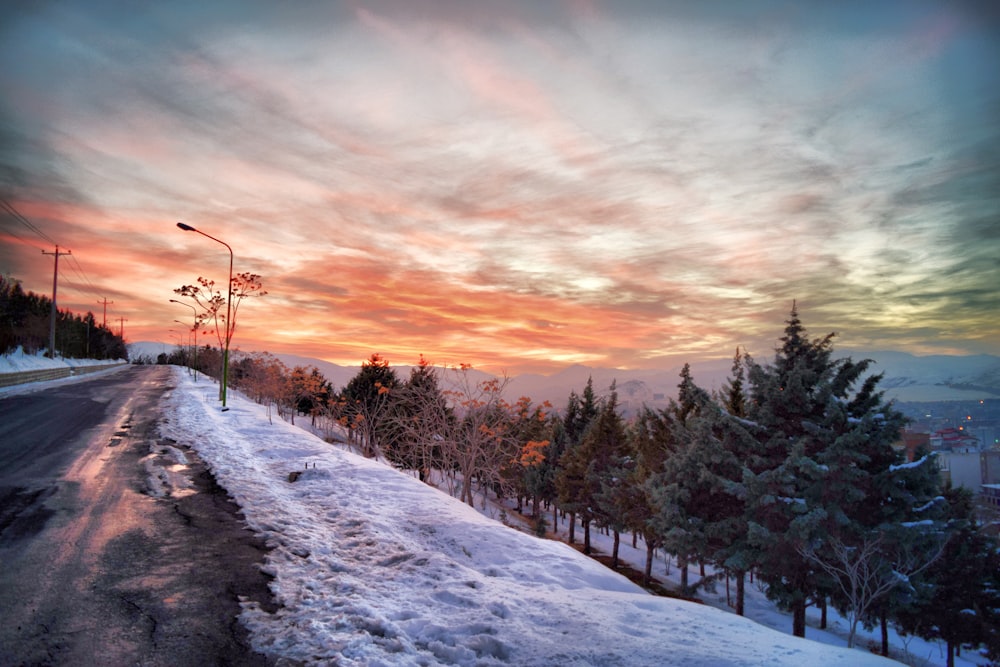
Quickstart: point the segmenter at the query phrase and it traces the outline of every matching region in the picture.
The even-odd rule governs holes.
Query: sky
[[[624,368],[664,368],[686,361],[731,357],[739,345],[758,358],[770,357],[794,300],[804,324],[814,336],[837,331],[836,348],[935,354],[1000,354],[1000,12],[988,2],[903,1],[822,3],[754,0],[743,2],[457,1],[140,3],[58,0],[4,3],[0,22],[0,272],[39,294],[51,292],[54,246],[73,253],[60,258],[59,306],[104,317],[132,340],[184,341],[191,310],[170,302],[174,289],[205,276],[225,285],[229,256],[223,245],[176,227],[179,220],[232,246],[235,271],[261,274],[267,295],[241,305],[233,346],[356,365],[375,352],[399,366],[419,360],[508,372],[554,372],[570,364]]]

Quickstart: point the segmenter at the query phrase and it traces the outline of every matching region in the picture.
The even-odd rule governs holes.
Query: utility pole
[[[49,348],[49,357],[55,359],[55,329],[57,314],[57,302],[56,304],[58,268],[59,258],[62,255],[70,255],[71,251],[60,252],[58,244],[53,252],[41,251],[43,255],[50,255],[54,256],[54,268],[50,325]]]
[[[123,340],[121,341],[124,342],[124,322],[129,320],[123,317],[120,317],[120,333],[119,337]]]
[[[103,320],[102,327],[107,329],[106,321],[107,305],[115,303],[112,301],[108,301],[105,296],[102,301],[96,302],[99,304],[103,304]]]

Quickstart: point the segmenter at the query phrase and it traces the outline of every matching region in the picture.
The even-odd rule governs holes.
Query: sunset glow
[[[118,3],[69,0],[0,8],[0,196],[48,238],[0,208],[0,271],[42,295],[51,291],[53,241],[73,254],[60,267],[59,307],[102,315],[102,297],[114,302],[107,315],[131,340],[176,341],[174,320],[191,317],[172,290],[206,275],[224,286],[229,259],[224,247],[175,226],[181,220],[232,245],[236,270],[262,274],[267,296],[242,305],[234,345],[356,365],[376,351],[395,364],[467,364],[489,370],[553,372],[571,363],[646,369],[732,354],[738,345],[767,358],[794,298],[811,333],[837,332],[841,349],[1000,355],[1000,15],[989,3],[918,1],[873,3],[467,2],[455,1],[147,3],[141,10]]]

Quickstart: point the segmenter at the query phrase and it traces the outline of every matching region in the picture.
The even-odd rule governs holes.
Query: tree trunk
[[[569,512],[569,536],[568,540],[569,544],[574,544],[575,540],[575,512]]]
[[[637,531],[633,531],[632,534],[632,548],[635,549],[637,548],[637,541],[638,535]]]
[[[820,602],[821,614],[820,629],[827,629],[827,622],[828,600],[824,595]]]
[[[797,600],[792,604],[793,620],[793,636],[805,638],[806,618],[806,605],[805,600]]]
[[[736,573],[736,613],[740,616],[744,616],[745,594],[745,585],[746,573],[739,569]]]
[[[859,617],[856,611],[849,614],[849,623],[850,623],[847,641],[847,648],[854,648],[857,636],[857,628],[859,621]]]
[[[881,636],[881,655],[885,657],[889,657],[889,642],[887,616],[887,611],[884,605],[883,606],[879,613]]]
[[[553,526],[552,531],[554,535],[558,533],[558,508],[553,504],[552,509],[553,507]]]
[[[947,661],[946,663],[947,667],[955,667],[955,646],[951,641],[947,641]]]
[[[646,538],[646,558],[644,571],[643,584],[644,587],[649,587],[651,579],[651,571],[654,558],[654,551],[655,549],[653,541]]]
[[[590,521],[588,520],[583,521],[584,535],[584,546],[583,553],[589,555],[591,552],[591,540]]]
[[[616,529],[613,534],[614,539],[613,542],[612,567],[617,569],[619,558],[620,534]]]
[[[682,593],[687,594],[689,578],[689,571],[687,557],[678,557],[678,567],[681,568],[681,585]]]
[[[461,500],[467,503],[470,507],[475,507],[472,489],[472,479],[470,475],[465,475],[463,478],[461,496]]]

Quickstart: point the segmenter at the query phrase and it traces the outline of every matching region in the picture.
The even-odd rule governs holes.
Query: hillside
[[[243,508],[249,526],[271,545],[264,570],[275,577],[271,587],[282,608],[272,615],[256,601],[245,600],[242,620],[250,628],[254,647],[275,657],[313,665],[600,665],[721,667],[743,665],[850,665],[856,667],[896,664],[861,649],[850,650],[792,637],[708,606],[651,596],[630,581],[561,543],[526,535],[492,520],[443,493],[385,465],[348,453],[281,421],[270,423],[263,408],[234,395],[228,412],[218,411],[212,384],[194,384],[178,369],[174,376],[179,385],[169,398],[170,417],[162,432],[179,450],[190,445],[210,464],[217,479]]]

